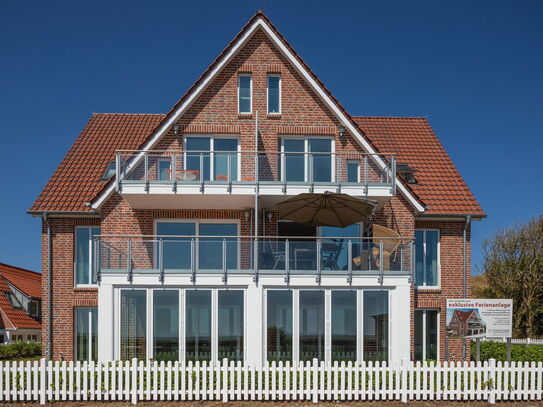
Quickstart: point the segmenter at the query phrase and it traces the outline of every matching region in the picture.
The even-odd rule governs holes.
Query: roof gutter
[[[86,217],[94,217],[100,216],[98,212],[94,210],[92,212],[86,211],[46,211],[32,210],[28,210],[27,213],[35,217],[39,217],[43,218],[45,215],[49,218],[55,217],[56,218],[62,217],[63,218]]]
[[[47,333],[46,356],[47,360],[51,360],[52,350],[53,338],[53,334],[52,319],[53,313],[52,300],[53,302],[52,293],[52,273],[53,269],[52,252],[52,240],[51,225],[49,220],[49,216],[48,212],[44,212],[42,217],[47,226],[47,296]]]
[[[467,215],[466,217],[466,221],[463,232],[463,298],[467,298],[467,230],[471,223],[471,215]]]

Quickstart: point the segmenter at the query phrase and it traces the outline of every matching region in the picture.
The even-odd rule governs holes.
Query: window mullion
[[[299,361],[299,319],[300,321],[299,314],[299,290],[293,290],[292,295],[293,306],[292,319],[292,333],[293,331],[292,337],[293,345],[292,343],[293,354],[292,358],[294,363]]]

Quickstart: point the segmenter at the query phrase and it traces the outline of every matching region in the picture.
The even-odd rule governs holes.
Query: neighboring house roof
[[[29,297],[41,298],[41,274],[28,270],[0,263],[0,321],[2,329],[11,328],[41,328],[41,324],[39,320],[32,317],[23,309],[14,308],[6,295],[11,290],[8,284],[12,285]]]
[[[481,216],[485,214],[438,138],[433,131],[427,119],[414,117],[352,117],[364,133],[380,152],[395,153],[399,164],[406,164],[416,170],[415,177],[418,183],[408,185],[427,206],[424,215],[447,215],[468,214]]]
[[[102,189],[105,183],[101,180],[104,170],[113,159],[115,150],[126,149],[136,149],[162,120],[166,116],[162,114],[123,114],[100,113],[92,115],[82,132],[30,210],[39,211],[92,211],[84,204],[94,198]],[[398,162],[407,164],[417,170],[415,176],[418,182],[409,186],[428,208],[426,214],[469,214],[482,216],[484,213],[425,118],[389,117],[352,117],[366,136],[379,151],[397,154]]]

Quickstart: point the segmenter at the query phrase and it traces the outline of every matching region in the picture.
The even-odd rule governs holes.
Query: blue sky
[[[482,260],[481,243],[496,231],[543,213],[542,166],[543,132],[543,1],[277,1],[210,1],[192,2],[170,1],[0,1],[0,131],[2,143],[0,209],[4,219],[0,239],[0,262],[40,270],[40,221],[25,214],[92,112],[166,112],[256,11],[260,7],[352,115],[428,116],[431,123],[489,217],[473,226],[473,260],[475,272]]]

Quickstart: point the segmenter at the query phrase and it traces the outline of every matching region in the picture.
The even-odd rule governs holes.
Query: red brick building
[[[469,296],[471,221],[485,217],[483,212],[425,118],[371,117],[350,116],[264,15],[257,13],[167,114],[94,114],[91,118],[29,212],[43,218],[42,238],[44,318],[43,335],[53,358],[108,359],[141,358],[197,360],[231,358],[256,363],[268,360],[374,360],[445,357],[445,299]],[[301,225],[280,218],[278,207],[283,201],[304,194],[323,195],[327,193],[351,195],[373,206],[372,214],[363,221],[344,227]],[[461,341],[450,339],[449,356],[461,358]]]

